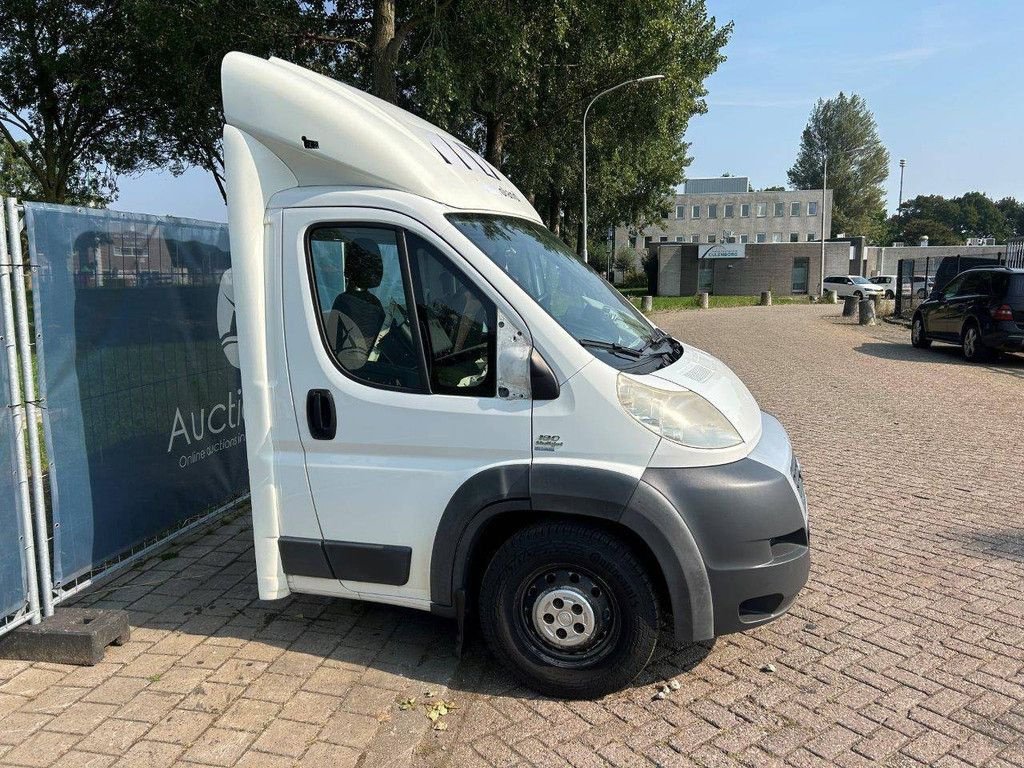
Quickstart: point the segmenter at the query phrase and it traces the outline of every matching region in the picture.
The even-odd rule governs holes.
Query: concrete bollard
[[[825,302],[829,304],[837,304],[837,300],[838,296],[837,291],[833,289],[828,289],[825,293]]]
[[[859,325],[876,325],[876,320],[875,302],[871,299],[862,299],[859,303]]]
[[[701,292],[698,294],[699,302],[699,307],[702,309],[709,309],[709,292]]]
[[[771,291],[761,291],[760,306],[772,306],[772,296]]]
[[[653,296],[647,295],[642,297],[641,302],[641,308],[642,312],[647,313],[651,312],[653,309]]]
[[[859,300],[856,296],[849,296],[844,298],[844,305],[842,313],[842,317],[852,317],[856,314]]]

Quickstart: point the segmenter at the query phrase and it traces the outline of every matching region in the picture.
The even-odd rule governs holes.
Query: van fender
[[[489,468],[469,478],[453,495],[439,522],[431,557],[431,599],[433,612],[451,617],[459,614],[456,597],[464,592],[473,551],[485,527],[501,516],[512,515],[528,518],[543,512],[604,520],[623,525],[648,546],[660,568],[666,584],[674,620],[673,632],[678,642],[692,642],[714,637],[713,606],[708,576],[695,539],[678,511],[659,490],[635,477],[600,468],[525,462]]]

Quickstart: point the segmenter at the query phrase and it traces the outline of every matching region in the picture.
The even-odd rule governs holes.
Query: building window
[[[676,205],[676,219],[684,219],[684,212],[685,206],[681,205]]]
[[[810,201],[807,205],[807,215],[814,216],[818,214],[818,203],[815,201]]]
[[[747,234],[741,234],[739,240],[740,243],[744,244],[748,243],[749,239],[749,235]]]
[[[745,203],[740,205],[740,217],[750,217],[750,204]]]
[[[724,204],[724,217],[729,219],[734,217],[734,204]]]
[[[737,238],[736,238],[735,234],[729,234],[724,237],[724,242],[732,244],[737,242]]]
[[[644,246],[648,248],[651,244],[653,239],[651,236],[645,236],[644,239]]]
[[[792,271],[792,294],[803,294],[808,292],[809,264],[809,259],[805,257],[794,259]]]
[[[676,236],[675,239],[675,241],[680,243],[684,242],[684,237],[682,236]]]
[[[708,234],[707,237],[707,243],[712,244],[716,242],[716,235],[714,234]]]
[[[718,208],[717,204],[708,204],[708,219],[716,219],[718,216]]]
[[[773,232],[772,235],[772,243],[782,243],[782,232]]]
[[[694,244],[699,244],[699,235],[695,234],[693,236],[692,234],[690,241]]]
[[[691,219],[700,219],[700,205],[691,205]]]
[[[791,243],[795,243],[799,242],[799,233],[795,232],[791,232],[793,233],[790,233],[790,241]]]
[[[767,203],[757,203],[756,210],[756,217],[765,217],[767,214]]]
[[[756,243],[766,243],[766,233],[761,232],[756,234]]]
[[[776,202],[774,205],[774,217],[780,217],[784,216],[785,210],[785,202]]]
[[[629,247],[635,249],[637,241],[637,237],[635,234],[629,236],[628,240],[629,244]]]
[[[814,233],[808,233],[807,236],[807,240],[808,242],[812,242],[817,240],[817,235]]]
[[[668,237],[666,236],[661,236],[658,241],[663,243],[668,241]]]
[[[801,216],[801,203],[797,201],[798,202],[791,202],[790,209],[790,216]]]

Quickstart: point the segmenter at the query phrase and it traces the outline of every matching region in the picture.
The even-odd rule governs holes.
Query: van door
[[[531,402],[522,391],[517,398],[497,383],[497,324],[526,327],[508,305],[473,272],[471,267],[423,226],[401,214],[358,208],[310,209],[286,209],[283,219],[283,287],[284,325],[291,392],[312,497],[332,573],[346,589],[411,605],[429,601],[429,563],[439,519],[460,485],[483,469],[506,464],[529,464],[531,457]]]

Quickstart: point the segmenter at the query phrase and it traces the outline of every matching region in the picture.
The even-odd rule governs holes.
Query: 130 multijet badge
[[[535,442],[535,450],[540,451],[553,452],[564,445],[559,435],[539,435]]]

